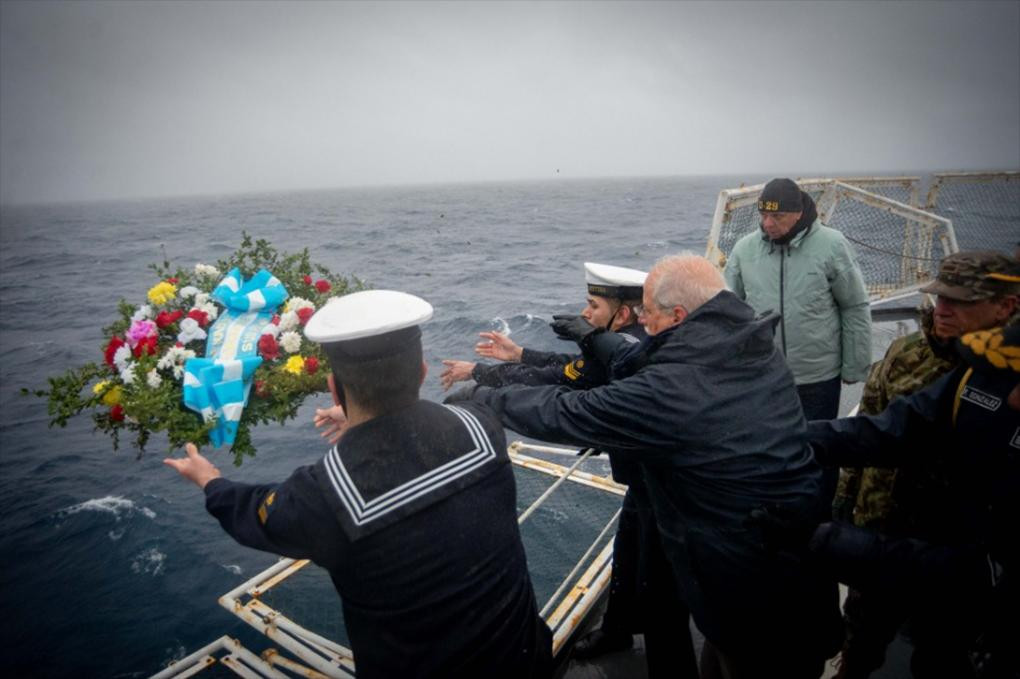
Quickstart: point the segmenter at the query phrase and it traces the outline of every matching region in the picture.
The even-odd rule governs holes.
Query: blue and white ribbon
[[[288,292],[279,280],[264,268],[245,283],[239,270],[235,268],[229,272],[211,294],[211,298],[227,307],[209,330],[205,357],[189,359],[184,365],[183,402],[185,406],[201,414],[207,421],[216,417],[217,423],[210,433],[210,439],[215,448],[234,443],[242,411],[247,402],[253,376],[262,359],[257,353],[259,339],[280,304],[288,298]]]

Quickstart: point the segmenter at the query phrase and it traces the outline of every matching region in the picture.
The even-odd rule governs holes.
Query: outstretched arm
[[[523,351],[522,347],[513,342],[509,337],[499,332],[487,331],[478,334],[486,341],[478,342],[474,348],[478,355],[502,361],[520,362]]]
[[[198,448],[190,442],[185,445],[186,454],[185,458],[164,458],[164,464],[174,468],[180,475],[196,484],[199,488],[204,489],[207,483],[216,478],[220,478],[221,474],[217,467],[199,453]]]

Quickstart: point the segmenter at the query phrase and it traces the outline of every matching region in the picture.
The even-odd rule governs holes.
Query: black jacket
[[[797,652],[809,647],[822,654],[835,650],[841,631],[834,583],[813,578],[799,561],[783,561],[765,551],[759,535],[742,525],[750,509],[763,504],[779,504],[800,515],[821,516],[824,508],[819,496],[822,474],[805,441],[805,424],[792,376],[772,340],[776,318],[755,319],[753,309],[725,290],[694,312],[681,324],[649,338],[642,366],[630,376],[583,392],[554,387],[476,389],[475,398],[493,407],[506,426],[529,436],[556,442],[594,446],[640,463],[663,546],[682,592],[701,631],[726,653],[765,649],[770,653]]]
[[[300,468],[282,484],[253,486],[216,478],[205,487],[207,509],[240,544],[295,558],[308,558],[328,571],[342,601],[345,622],[359,677],[547,677],[551,663],[551,634],[538,614],[517,523],[515,484],[502,429],[489,412],[473,404],[450,408],[421,400],[412,407],[371,420],[350,430],[320,463]]]

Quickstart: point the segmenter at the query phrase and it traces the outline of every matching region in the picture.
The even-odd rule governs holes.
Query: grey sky
[[[541,178],[678,174],[736,174],[1006,168],[1020,167],[1020,2],[696,3],[299,3],[3,2],[0,8],[0,198],[5,203],[383,184]]]

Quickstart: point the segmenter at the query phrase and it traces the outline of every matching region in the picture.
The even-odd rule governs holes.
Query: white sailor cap
[[[605,297],[626,300],[640,299],[642,295],[643,285],[648,273],[633,269],[597,263],[584,262],[585,276],[589,294]]]
[[[324,344],[336,344],[335,348],[340,355],[352,361],[365,361],[397,353],[421,338],[419,325],[433,317],[433,307],[423,299],[403,292],[387,290],[369,290],[349,294],[333,299],[317,311],[306,324],[304,333],[309,340]]]

